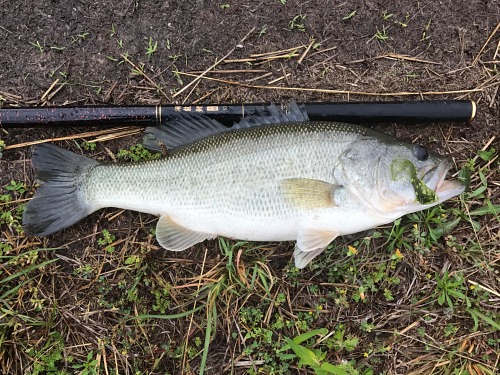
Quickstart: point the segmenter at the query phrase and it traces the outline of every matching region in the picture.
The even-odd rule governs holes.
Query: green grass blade
[[[343,369],[338,366],[326,362],[321,364],[321,370],[323,370],[330,374],[339,375],[348,375],[348,373]]]
[[[470,212],[469,214],[472,216],[481,216],[489,214],[500,214],[500,205],[496,205],[491,204],[484,206]]]
[[[319,367],[320,363],[315,353],[311,350],[303,346],[298,344],[292,340],[286,338],[287,343],[294,352],[300,359],[302,363],[312,367]]]
[[[475,316],[480,318],[485,322],[491,326],[496,330],[500,330],[500,325],[499,321],[496,321],[482,313],[475,309],[467,309],[467,310],[473,317]]]
[[[43,263],[33,265],[8,277],[4,279],[0,280],[0,285],[16,278],[22,275],[26,275],[33,270],[43,267],[58,260],[58,258],[54,258],[54,259],[49,260],[42,262]],[[11,289],[6,292],[0,296],[0,300],[3,300],[10,295],[14,293],[24,285],[29,282],[31,279],[30,277],[23,282]]]
[[[54,258],[43,262],[39,264],[35,264],[12,275],[1,280],[0,279],[0,284],[6,283],[13,279],[14,279],[22,275],[25,275],[35,269],[44,267],[44,266],[54,262],[58,260],[58,258]]]
[[[299,344],[317,335],[323,336],[327,334],[328,332],[329,331],[325,328],[322,328],[318,329],[306,332],[293,338],[293,342],[297,344]],[[290,349],[291,347],[287,344],[282,347],[279,351],[285,351]]]
[[[207,317],[207,325],[205,333],[205,337],[202,357],[200,365],[200,370],[199,374],[202,375],[205,373],[206,362],[207,360],[210,343],[211,336],[212,330],[212,324],[216,325],[216,320],[214,323],[212,322],[214,318],[216,319],[217,314],[215,305],[214,304],[213,309],[208,310]]]

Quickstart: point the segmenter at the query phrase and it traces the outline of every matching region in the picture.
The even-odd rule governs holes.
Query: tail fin
[[[95,210],[86,202],[81,184],[89,168],[98,164],[98,162],[50,144],[42,144],[34,147],[32,158],[32,165],[37,171],[37,178],[42,182],[41,186],[27,205],[23,218],[23,227],[27,235],[45,236],[61,230],[72,225],[87,216]]]

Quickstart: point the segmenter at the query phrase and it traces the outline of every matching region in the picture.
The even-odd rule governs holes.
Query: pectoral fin
[[[300,269],[304,268],[308,263],[318,255],[323,252],[326,247],[338,236],[338,233],[331,231],[302,230],[298,235],[297,242],[294,253],[295,262],[295,266]]]
[[[294,178],[281,181],[282,191],[288,201],[294,205],[301,208],[308,209],[325,208],[334,206],[333,193],[338,186],[319,180],[300,178]]]
[[[161,216],[157,224],[156,231],[156,236],[159,243],[165,249],[173,251],[181,251],[189,248],[196,244],[205,240],[215,238],[215,235],[193,231],[178,224],[169,217],[167,216]]]

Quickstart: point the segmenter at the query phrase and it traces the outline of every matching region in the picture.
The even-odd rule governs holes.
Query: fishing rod
[[[56,127],[65,126],[72,127],[91,126],[103,127],[124,126],[152,126],[164,124],[170,116],[180,112],[202,114],[229,126],[238,121],[242,118],[262,109],[265,104],[210,104],[138,106],[98,106],[76,107],[22,107],[0,108],[0,127],[7,129],[16,128]],[[476,115],[476,105],[474,101],[468,100],[428,100],[424,101],[348,102],[302,103],[311,121],[323,120],[362,124],[383,123],[411,123],[452,122],[471,122]]]

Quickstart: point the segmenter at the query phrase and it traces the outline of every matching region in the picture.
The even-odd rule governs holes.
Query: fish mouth
[[[455,180],[446,180],[446,177],[452,165],[451,159],[445,159],[438,165],[425,172],[422,180],[427,186],[427,187],[435,192],[440,203],[465,191],[466,186],[462,182]]]

